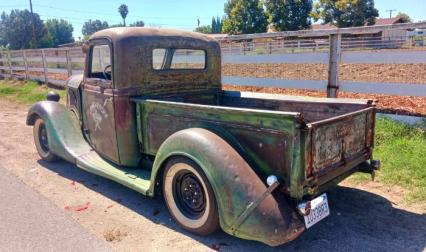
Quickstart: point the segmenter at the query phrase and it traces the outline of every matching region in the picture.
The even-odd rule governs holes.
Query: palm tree
[[[124,4],[121,4],[118,9],[118,11],[120,14],[123,20],[124,27],[125,25],[126,27],[126,24],[125,20],[127,16],[129,11],[128,10],[128,6]]]

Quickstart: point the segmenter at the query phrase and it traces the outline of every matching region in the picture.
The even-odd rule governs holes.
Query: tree
[[[203,33],[207,34],[211,34],[212,32],[212,27],[209,25],[205,25],[207,26],[200,26],[195,29],[195,32]]]
[[[106,21],[94,20],[89,19],[88,21],[83,24],[82,33],[83,35],[88,36],[89,36],[98,31],[101,30],[102,30],[110,27]]]
[[[126,22],[125,20],[127,16],[129,11],[128,10],[128,6],[124,4],[121,4],[118,9],[118,11],[120,14],[123,20],[124,27],[125,25],[126,27]]]
[[[135,22],[131,24],[130,25],[130,26],[135,27],[144,27],[145,25],[144,21],[140,20]]]
[[[211,28],[212,33],[217,33],[216,31],[218,30],[217,21],[216,23],[216,18],[214,17],[212,17]]]
[[[310,14],[311,14],[313,5],[312,0],[265,0],[264,3],[266,7],[269,20],[270,24],[278,31],[292,31],[306,29],[310,27],[311,23]]]
[[[396,17],[396,18],[400,18],[403,23],[411,23],[412,21],[411,17],[407,14],[402,12],[399,12]]]
[[[336,25],[338,27],[351,27],[369,25],[375,25],[375,20],[379,15],[378,11],[374,5],[374,0],[320,0],[315,3],[314,10],[312,13],[312,17],[317,21],[321,19],[324,23],[328,23]]]
[[[266,15],[263,9],[262,1],[256,0],[228,0],[225,4],[224,11],[225,9],[225,18],[223,22],[223,32],[230,34],[238,34],[259,33],[266,32],[268,23]]]
[[[59,19],[51,19],[46,21],[44,25],[45,27],[46,32],[42,39],[43,43],[47,43],[51,42],[51,45],[48,47],[56,47],[59,45],[74,42],[74,39],[72,35],[73,29],[73,28],[72,24],[62,19],[58,20]]]
[[[32,43],[33,29],[32,31],[34,25],[35,41],[40,41],[45,32],[44,28],[43,23],[38,14],[34,13],[33,18],[31,14],[28,10],[12,10],[9,15],[4,12],[1,14],[0,21],[0,42],[3,46],[7,46],[13,50],[22,49],[26,49],[31,48]]]
[[[223,20],[218,16],[216,19],[217,29],[215,33],[222,33],[223,24]]]
[[[216,34],[221,33],[222,31],[222,25],[223,23],[221,19],[219,18],[221,17],[212,17],[211,32],[211,33]]]

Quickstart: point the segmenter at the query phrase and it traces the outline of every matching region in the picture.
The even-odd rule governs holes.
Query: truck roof
[[[112,45],[113,76],[115,89],[137,88],[139,93],[147,94],[150,93],[179,93],[199,90],[200,91],[216,91],[221,89],[221,51],[219,43],[212,37],[199,33],[179,30],[136,27],[120,27],[102,30],[95,33],[91,36],[88,43],[95,43],[97,39],[107,39]],[[179,69],[157,70],[153,68],[154,50],[159,49],[170,49],[168,48],[179,49],[204,51],[205,59],[205,69]]]
[[[185,31],[172,29],[136,27],[118,27],[116,28],[111,28],[99,31],[93,34],[89,39],[103,38],[107,37],[111,39],[113,43],[118,41],[124,39],[131,37],[141,37],[157,39],[160,38],[168,38],[175,37],[190,39],[201,40],[207,42],[216,41],[213,37],[203,34],[195,32]]]

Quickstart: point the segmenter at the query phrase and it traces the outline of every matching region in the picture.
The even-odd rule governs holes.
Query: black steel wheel
[[[51,162],[58,160],[58,157],[50,151],[49,146],[48,138],[48,134],[46,126],[44,122],[41,118],[38,118],[35,123],[33,129],[34,140],[37,151],[39,155],[42,159],[46,161]]]
[[[206,235],[216,231],[219,227],[219,220],[217,206],[213,191],[201,168],[191,160],[183,157],[175,157],[168,162],[165,168],[163,176],[163,193],[166,205],[175,221],[186,230],[199,235]]]

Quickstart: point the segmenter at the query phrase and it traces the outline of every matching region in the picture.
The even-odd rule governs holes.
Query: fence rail
[[[237,42],[233,39],[226,41],[221,40],[223,68],[229,65],[243,65],[251,64],[259,66],[267,64],[319,64],[326,65],[328,69],[328,78],[318,79],[313,76],[294,79],[283,76],[277,78],[233,75],[226,75],[222,77],[223,83],[228,84],[248,86],[275,87],[296,89],[325,90],[330,91],[329,96],[335,96],[331,90],[337,90],[360,93],[426,97],[426,83],[415,83],[396,81],[357,81],[345,80],[339,81],[339,69],[341,64],[382,64],[391,66],[393,64],[426,64],[426,58],[425,36],[414,36],[391,37],[384,39],[380,37],[343,38],[340,34],[331,34],[329,38],[301,38],[290,40],[286,39],[264,42]],[[7,51],[0,52],[0,76],[7,77],[15,77],[19,76],[26,79],[32,79],[61,86],[65,85],[65,80],[73,74],[79,74],[83,72],[85,58],[81,48],[61,48],[54,49]],[[426,76],[426,65],[419,74]],[[188,57],[199,57],[199,55],[192,55]],[[310,68],[303,70],[309,72]]]

